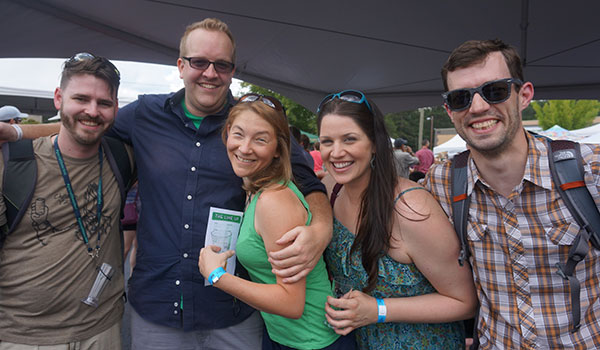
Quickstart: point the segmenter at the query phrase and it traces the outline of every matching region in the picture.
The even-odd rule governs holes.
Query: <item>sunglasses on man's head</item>
[[[113,69],[116,74],[117,77],[120,81],[120,73],[119,71],[113,63],[109,60],[105,58],[100,56],[96,56],[90,53],[86,52],[82,52],[74,55],[69,59],[66,61],[65,65],[67,65],[82,61],[89,60],[99,59],[101,62],[107,65],[112,69]]]
[[[317,115],[320,110],[324,105],[333,100],[337,98],[344,101],[360,104],[364,103],[371,113],[374,113],[365,95],[361,91],[355,90],[345,90],[338,93],[327,95],[320,103],[317,110]]]
[[[216,72],[220,73],[225,74],[231,73],[235,67],[233,63],[225,61],[211,61],[204,58],[198,57],[182,57],[183,59],[188,61],[191,67],[198,70],[206,70],[212,63]]]
[[[461,111],[470,107],[473,99],[474,93],[478,93],[487,103],[494,104],[500,103],[505,101],[511,96],[511,85],[514,84],[520,86],[524,84],[520,79],[506,78],[508,79],[503,79],[487,82],[476,88],[472,88],[458,89],[446,92],[442,94],[445,103],[451,111]]]
[[[259,101],[268,106],[276,110],[280,111],[284,110],[282,105],[280,101],[276,98],[271,96],[267,96],[260,94],[252,93],[243,95],[239,100],[238,103],[243,103]]]

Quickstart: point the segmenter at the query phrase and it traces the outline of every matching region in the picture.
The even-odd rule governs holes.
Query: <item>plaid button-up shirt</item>
[[[578,264],[574,274],[581,283],[581,328],[571,334],[572,318],[569,283],[557,274],[556,263],[566,263],[569,249],[580,229],[553,184],[549,167],[546,142],[526,133],[528,142],[528,156],[523,180],[506,198],[493,190],[481,177],[471,157],[468,164],[468,193],[471,201],[469,209],[467,235],[475,281],[481,305],[478,322],[478,332],[482,349],[600,349],[600,251],[591,247],[584,260]],[[424,185],[440,203],[447,215],[451,218],[450,161],[432,167],[425,180]],[[581,152],[584,160],[585,182],[597,205],[600,209],[600,145],[581,144]]]

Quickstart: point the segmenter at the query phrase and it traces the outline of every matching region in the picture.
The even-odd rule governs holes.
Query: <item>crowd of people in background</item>
[[[467,41],[452,51],[442,70],[444,108],[468,147],[464,174],[467,192],[456,197],[451,184],[455,160],[436,162],[428,139],[415,154],[402,137],[390,142],[383,115],[373,100],[359,90],[344,90],[326,95],[317,108],[318,141],[313,146],[307,136],[288,124],[284,108],[275,97],[250,93],[236,100],[229,89],[235,71],[236,43],[226,23],[212,17],[189,25],[181,38],[177,66],[185,88],[169,94],[144,95],[119,110],[118,105],[119,70],[107,59],[88,53],[78,53],[66,61],[53,101],[61,116],[61,124],[39,126],[18,124],[25,115],[13,106],[0,107],[0,141],[11,141],[3,147],[0,175],[13,180],[1,182],[0,215],[0,349],[122,349],[119,333],[124,303],[123,259],[131,248],[135,250],[127,293],[131,307],[132,349],[465,349],[510,349],[595,348],[599,345],[600,251],[589,244],[589,229],[578,225],[550,176],[548,143],[524,130],[520,115],[534,97],[534,85],[525,79],[517,50],[499,40]],[[579,148],[584,179],[576,185],[586,189],[600,208],[600,146],[582,144]],[[236,245],[225,250],[207,240],[208,229],[226,220],[239,225]],[[564,273],[564,261],[573,246],[580,250],[582,263],[571,267],[578,285]],[[453,202],[469,199],[462,229],[453,218]],[[120,215],[134,203],[135,226]],[[21,188],[29,175],[33,193],[23,197]],[[467,337],[463,320],[473,319],[474,331]],[[17,174],[12,164],[26,159],[21,168],[35,169]],[[237,259],[233,271],[226,265],[234,255]],[[123,237],[122,229],[136,229]],[[127,194],[136,179],[137,187]]]

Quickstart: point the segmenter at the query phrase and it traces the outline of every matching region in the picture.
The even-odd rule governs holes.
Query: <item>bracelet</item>
[[[23,136],[23,132],[21,128],[18,124],[11,124],[12,127],[16,130],[17,134],[17,140],[15,141],[19,141],[21,140]]]
[[[387,309],[383,299],[377,298],[376,298],[378,309],[378,318],[377,323],[381,323],[385,322],[386,317],[387,313]]]
[[[209,284],[212,285],[218,281],[221,277],[222,275],[226,273],[226,270],[222,267],[218,267],[209,274],[208,279]]]

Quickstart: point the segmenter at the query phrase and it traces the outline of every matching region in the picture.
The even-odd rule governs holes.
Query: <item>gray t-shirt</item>
[[[410,172],[409,168],[414,165],[418,164],[419,162],[418,158],[413,156],[406,152],[402,151],[398,149],[399,150],[394,150],[394,155],[397,172],[400,177],[408,178]]]

